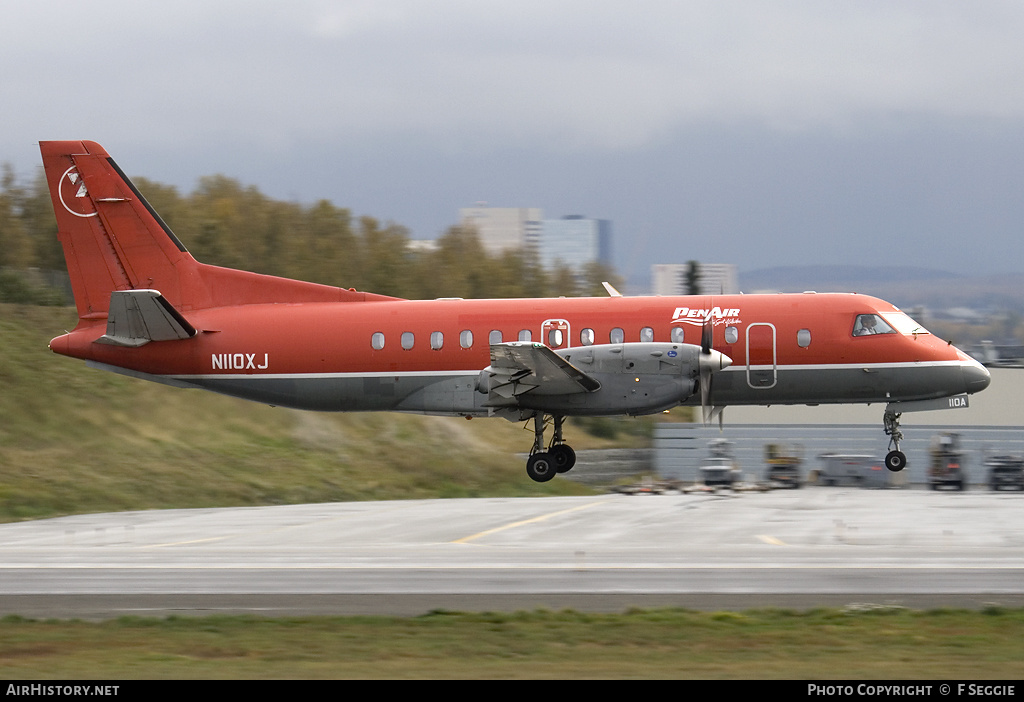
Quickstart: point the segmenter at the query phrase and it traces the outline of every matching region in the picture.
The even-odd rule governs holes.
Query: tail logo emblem
[[[76,216],[85,218],[94,216],[98,214],[87,191],[84,181],[73,165],[63,174],[58,188],[58,192],[61,203],[68,212]]]

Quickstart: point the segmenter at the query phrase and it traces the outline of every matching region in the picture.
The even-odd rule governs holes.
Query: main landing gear
[[[904,438],[899,426],[900,413],[887,410],[884,414],[883,420],[884,424],[884,431],[890,438],[889,446],[890,450],[885,459],[885,464],[889,471],[894,472],[902,471],[907,466],[907,460],[905,454],[899,450],[899,442]]]
[[[527,464],[527,475],[536,482],[546,482],[550,480],[557,474],[569,471],[574,465],[576,461],[576,454],[571,447],[563,442],[562,434],[563,416],[549,415],[554,427],[551,443],[545,452],[544,445],[544,433],[548,418],[540,412],[533,417],[535,438]]]

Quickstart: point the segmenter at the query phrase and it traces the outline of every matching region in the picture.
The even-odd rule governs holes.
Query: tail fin
[[[108,317],[112,292],[127,290],[157,290],[171,306],[182,311],[227,305],[284,302],[384,300],[392,298],[333,287],[217,267],[198,263],[100,145],[89,141],[44,141],[39,144],[79,317],[84,320],[100,320]]]
[[[158,289],[171,300],[181,300],[180,281],[199,265],[99,144],[86,141],[52,141],[40,143],[43,161],[76,304],[81,319],[101,318],[107,315],[111,291],[133,289]]]

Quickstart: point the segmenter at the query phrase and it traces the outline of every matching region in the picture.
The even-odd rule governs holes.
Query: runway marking
[[[142,545],[138,547],[142,549],[160,548],[174,546],[187,545],[201,543],[206,543],[224,540],[230,538],[230,536],[222,536],[218,537],[212,537],[201,539],[190,540],[175,542]]]
[[[77,571],[240,571],[365,571],[369,570],[390,571],[441,571],[530,570],[544,571],[575,570],[575,566],[562,563],[537,563],[515,564],[502,563],[457,565],[417,564],[331,564],[311,563],[289,564],[188,564],[168,565],[164,564],[84,563],[2,563],[0,571],[20,571],[27,570],[50,571],[58,570]],[[1024,565],[989,565],[879,564],[782,564],[659,564],[597,563],[586,567],[591,571],[706,571],[710,570],[735,571],[785,570],[802,571],[888,571],[892,570],[915,571],[993,571],[998,572],[1015,571],[1024,572]],[[12,594],[1,589],[0,594]]]
[[[772,545],[776,545],[783,546],[787,544],[781,540],[775,537],[768,535],[757,535],[757,538],[765,543]]]
[[[497,527],[474,534],[455,540],[449,543],[463,544],[482,537],[487,536],[506,530],[537,522],[544,521],[548,519],[610,502],[612,500],[603,500],[598,502],[594,502],[527,519]]]

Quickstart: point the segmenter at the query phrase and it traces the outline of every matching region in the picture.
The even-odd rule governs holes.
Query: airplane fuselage
[[[974,360],[923,330],[854,337],[854,321],[859,314],[898,313],[891,304],[862,294],[763,295],[475,300],[388,300],[360,303],[253,304],[183,312],[201,332],[187,346],[175,341],[154,342],[132,349],[94,343],[105,331],[105,321],[81,328],[51,343],[54,351],[164,382],[199,387],[260,402],[304,409],[332,411],[386,410],[472,416],[496,413],[479,381],[480,372],[490,364],[490,344],[518,340],[544,343],[575,364],[587,352],[620,345],[659,344],[699,346],[703,319],[710,314],[714,348],[732,359],[732,365],[715,375],[715,402],[720,405],[858,403],[922,400],[973,392],[987,385],[987,372]],[[700,404],[686,371],[661,373],[640,363],[609,372],[622,378],[619,401],[597,406],[580,405],[572,414],[646,414],[679,404]],[[629,403],[629,393],[654,393],[677,374],[685,387],[667,398]]]
[[[90,141],[52,141],[39,144],[80,320],[74,330],[50,342],[53,352],[85,360],[96,367],[177,386],[204,389],[269,404],[321,411],[392,411],[534,420],[534,440],[526,472],[539,482],[572,468],[576,455],[563,438],[563,419],[576,415],[643,415],[682,405],[701,405],[705,421],[726,405],[749,405],[885,402],[884,427],[893,449],[885,460],[890,470],[901,470],[907,459],[899,449],[899,416],[906,409],[932,409],[931,401],[951,397],[951,406],[966,406],[966,395],[985,389],[990,375],[977,361],[931,335],[888,302],[855,294],[746,295],[490,300],[407,300],[207,265],[197,262],[103,148]],[[543,437],[549,419],[554,428],[550,444]]]

